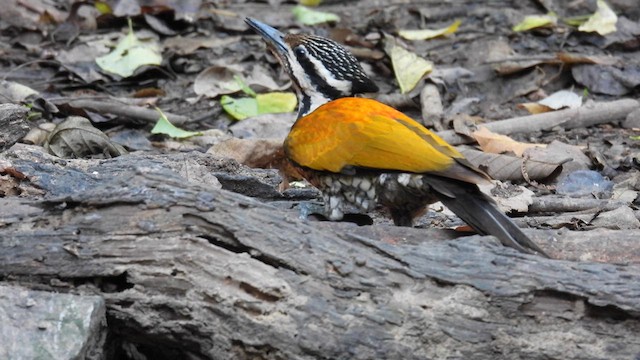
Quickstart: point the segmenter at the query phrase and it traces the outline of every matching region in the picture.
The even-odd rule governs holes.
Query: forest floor
[[[212,284],[228,291],[221,298],[263,306],[278,314],[299,311],[298,330],[314,343],[318,326],[306,333],[308,319],[326,317],[325,307],[299,307],[294,296],[271,289],[269,281],[282,281],[311,299],[337,297],[337,314],[359,301],[363,278],[381,276],[366,293],[393,298],[396,285],[420,295],[414,284],[450,291],[458,282],[481,290],[476,297],[498,300],[491,314],[503,314],[513,294],[530,293],[552,301],[533,310],[547,313],[560,300],[571,305],[576,298],[601,307],[598,311],[623,310],[631,332],[637,319],[636,283],[624,286],[625,272],[636,274],[637,266],[608,267],[607,263],[638,265],[640,256],[633,229],[640,229],[640,12],[636,0],[602,1],[580,0],[322,1],[320,6],[301,10],[295,1],[132,1],[76,2],[57,0],[9,0],[0,11],[0,102],[24,106],[30,130],[13,149],[0,148],[0,196],[6,205],[0,215],[0,244],[8,251],[0,256],[0,280],[50,290],[61,283],[81,294],[87,289],[105,298],[111,335],[141,342],[149,358],[171,348],[184,356],[184,340],[197,339],[202,358],[238,350],[268,354],[271,348],[235,342],[235,330],[247,338],[258,337],[287,354],[316,354],[307,346],[288,353],[290,330],[253,315],[251,306],[229,310],[229,318],[210,310]],[[578,262],[524,262],[511,253],[495,254],[481,243],[443,242],[462,233],[435,229],[467,230],[456,216],[436,204],[417,221],[416,229],[392,228],[386,213],[348,214],[346,221],[382,227],[357,227],[347,223],[331,226],[298,220],[302,202],[321,202],[318,192],[303,181],[284,182],[277,169],[283,161],[281,144],[296,116],[290,95],[282,95],[285,112],[265,113],[255,102],[283,92],[293,93],[290,81],[261,39],[243,21],[249,16],[286,32],[309,33],[329,37],[349,47],[381,90],[370,95],[401,110],[454,144],[475,164],[500,182],[490,191],[522,227],[553,231],[532,231],[555,258]],[[595,27],[602,32],[615,12],[615,29],[605,34],[581,30],[573,23],[599,12],[603,21]],[[183,324],[180,311],[155,305],[153,294],[188,293],[197,300],[168,296],[163,301],[194,317]],[[422,40],[407,40],[404,30],[448,29],[450,33]],[[294,13],[310,10],[333,14],[333,20],[314,24]],[[524,31],[514,30],[527,16],[546,16],[547,25]],[[267,209],[228,192],[213,200],[206,189],[223,188],[269,204]],[[486,345],[488,355],[512,344],[495,337],[469,343]],[[210,341],[234,315],[238,324],[223,342]],[[547,270],[514,280],[494,267],[525,274],[538,265]],[[232,270],[214,268],[226,260],[241,269],[225,278],[212,276]],[[491,264],[476,280],[466,263]],[[335,354],[349,354],[350,343],[336,342]],[[587,323],[599,324],[600,319],[597,310],[583,317]],[[617,295],[587,289],[592,280]],[[417,336],[415,345],[434,357],[439,348],[424,347]],[[118,257],[133,249],[144,250],[123,263]],[[352,264],[348,254],[340,251],[345,246],[361,256]],[[537,334],[538,324],[525,311],[523,318]],[[51,241],[49,252],[28,241]],[[387,331],[386,326],[364,326],[355,330]],[[74,237],[81,230],[91,233],[78,245]],[[423,233],[434,248],[419,247]],[[309,274],[322,285],[305,287]],[[536,354],[541,358],[553,358],[550,348]],[[451,264],[459,264],[468,274],[459,275]],[[478,323],[502,326],[489,317]],[[282,332],[271,343],[269,329]],[[526,309],[529,300],[522,296],[516,301]],[[503,319],[520,331],[510,314]],[[125,332],[112,329],[112,323],[125,325]],[[151,226],[151,215],[166,222]],[[504,283],[484,278],[505,275]],[[234,211],[254,219],[246,224]],[[398,81],[415,83],[402,91]],[[530,339],[532,344],[544,347],[545,340]],[[430,61],[432,72],[417,69]],[[395,272],[402,281],[380,275]],[[398,66],[398,52],[409,62]],[[414,249],[433,264],[414,257]],[[230,211],[222,215],[215,213],[216,206]],[[127,226],[108,223],[114,217]],[[401,354],[405,338],[397,337]],[[104,234],[123,238],[114,243]],[[245,273],[245,260],[255,268]],[[188,182],[169,175],[171,169]],[[407,80],[403,70],[416,73]],[[583,286],[572,289],[573,278]],[[398,335],[391,330],[380,339]],[[161,113],[176,127],[166,125]],[[167,249],[153,254],[160,244]],[[564,273],[569,280],[554,280]],[[162,271],[174,267],[170,277]],[[178,261],[173,252],[185,254]]]

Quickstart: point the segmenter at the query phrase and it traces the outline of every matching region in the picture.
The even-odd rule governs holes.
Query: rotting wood
[[[2,208],[13,209],[0,215],[0,279],[32,287],[99,294],[106,299],[110,331],[150,358],[231,359],[418,359],[451,357],[481,359],[536,359],[633,358],[640,353],[640,246],[637,241],[640,231],[610,232],[527,231],[544,249],[557,258],[629,262],[635,266],[547,259],[523,254],[501,246],[493,238],[475,236],[447,241],[452,232],[379,226],[357,227],[350,224],[317,223],[298,220],[295,213],[287,213],[243,196],[185,180],[163,166],[163,156],[151,158],[132,155],[103,161],[59,160],[23,147],[20,153],[7,154],[14,167],[44,189],[59,196],[30,200],[10,198],[0,199]],[[45,182],[48,176],[62,181]]]
[[[24,106],[12,104],[0,104],[0,129],[3,129],[0,133],[0,152],[1,152],[9,148],[27,134],[30,128],[26,120],[28,109]]]

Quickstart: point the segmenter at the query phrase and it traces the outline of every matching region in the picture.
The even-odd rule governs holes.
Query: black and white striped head
[[[273,28],[252,18],[246,18],[246,23],[263,37],[268,46],[279,60],[291,78],[296,88],[300,102],[299,117],[303,116],[311,112],[321,105],[337,98],[353,96],[354,94],[378,91],[378,87],[373,82],[364,72],[356,58],[346,49],[335,41],[320,36],[299,34],[284,34]]]

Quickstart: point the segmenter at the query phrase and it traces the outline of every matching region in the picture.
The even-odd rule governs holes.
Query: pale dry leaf
[[[603,36],[612,33],[616,31],[617,16],[604,0],[597,0],[597,10],[587,21],[578,28],[579,31],[588,32],[595,32]]]
[[[435,38],[441,36],[455,33],[461,24],[461,20],[457,20],[449,26],[439,29],[432,29],[410,30],[400,30],[398,33],[399,36],[408,40],[426,40]]]
[[[33,89],[29,87],[13,81],[0,80],[0,103],[9,102],[21,102],[25,101],[30,97],[39,95],[39,93]]]
[[[560,90],[550,95],[544,99],[538,102],[541,105],[546,106],[554,110],[558,110],[564,108],[579,108],[582,104],[582,97],[569,90]]]
[[[162,62],[162,57],[159,45],[155,39],[144,39],[137,37],[129,20],[129,32],[117,45],[109,54],[99,57],[95,59],[96,64],[104,71],[124,77],[128,77],[134,74],[137,69],[146,65],[160,65]]]

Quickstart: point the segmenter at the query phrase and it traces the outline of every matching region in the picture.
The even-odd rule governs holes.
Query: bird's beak
[[[276,29],[252,18],[246,18],[245,22],[261,36],[267,44],[270,47],[281,55],[286,55],[288,52],[288,47],[284,39],[284,34]]]

